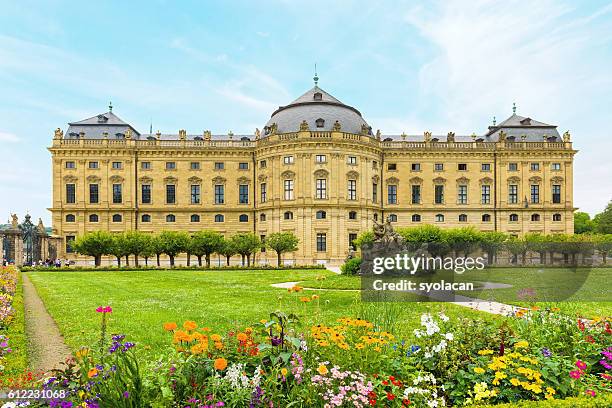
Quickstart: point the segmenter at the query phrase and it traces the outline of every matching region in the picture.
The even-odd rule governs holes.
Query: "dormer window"
[[[507,141],[514,142],[516,138],[514,137],[516,136],[508,136],[507,139]]]
[[[394,140],[393,139],[389,137],[387,138],[386,138],[382,141],[386,142],[390,142]]]
[[[200,136],[196,136],[195,138],[194,136],[194,140],[198,141],[202,141],[204,139]]]
[[[149,136],[148,135],[147,140],[150,140],[153,141],[157,139],[153,136]]]
[[[240,140],[243,141],[249,141],[251,140],[247,137],[245,135],[243,138],[242,136]]]
[[[318,92],[317,92],[315,93],[314,93],[313,97],[315,101],[322,101],[322,93]]]
[[[475,141],[479,143],[485,142],[484,141],[484,139],[482,138],[477,138]]]
[[[434,142],[439,142],[439,138],[432,138],[431,141]]]
[[[526,118],[522,120],[519,122],[523,125],[531,125],[531,120],[530,118]]]
[[[79,134],[78,136],[78,133],[74,132],[71,132],[67,135],[69,135],[69,138],[78,138]]]
[[[315,121],[316,125],[317,128],[321,128],[324,127],[325,122],[324,119],[320,118]]]
[[[106,123],[108,121],[108,117],[104,115],[103,116],[102,114],[97,116],[98,123]]]

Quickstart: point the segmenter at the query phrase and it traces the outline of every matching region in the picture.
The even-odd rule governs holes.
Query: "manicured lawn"
[[[309,291],[289,294],[287,290],[270,287],[272,283],[292,281],[310,281],[327,285],[337,279],[347,279],[322,270],[242,271],[152,271],[40,272],[28,272],[29,276],[50,313],[56,321],[69,347],[76,351],[80,346],[94,344],[97,339],[100,317],[94,310],[99,305],[112,305],[113,311],[110,317],[109,330],[113,333],[127,333],[130,339],[144,346],[138,348],[152,357],[159,351],[170,346],[169,336],[161,329],[164,322],[175,321],[180,324],[185,320],[194,320],[200,325],[218,329],[243,328],[269,316],[275,310],[294,312],[301,316],[304,324],[333,321],[342,316],[361,317],[372,321],[409,339],[419,323],[421,312],[443,310],[450,316],[480,316],[486,319],[503,319],[499,317],[473,311],[456,305],[426,302],[368,303],[361,302],[359,291]],[[319,299],[306,303],[300,302],[299,297],[319,295]],[[326,279],[318,282],[315,277],[324,275]]]

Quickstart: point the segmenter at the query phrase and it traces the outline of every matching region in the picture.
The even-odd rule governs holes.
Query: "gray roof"
[[[534,120],[530,118],[512,114],[509,118],[498,124],[493,126],[489,126],[488,131],[485,135],[486,141],[498,141],[501,130],[505,133],[507,138],[513,138],[517,141],[525,140],[530,142],[543,141],[545,137],[551,141],[556,141],[560,142],[561,138],[557,130],[557,126],[548,124]]]
[[[123,137],[128,129],[132,130],[134,137],[136,137],[141,134],[137,130],[114,114],[112,110],[80,121],[70,123],[66,135],[67,138],[76,138],[81,133],[85,133],[85,138],[92,139],[100,139],[104,137],[104,133],[108,133],[109,138]]]
[[[286,133],[299,131],[301,123],[305,120],[311,130],[324,131],[331,131],[336,120],[340,123],[342,131],[346,132],[359,134],[363,125],[370,127],[362,117],[360,112],[356,109],[339,101],[339,100],[317,86],[315,86],[304,94],[289,104],[278,108],[271,116],[264,129],[276,123],[278,133]],[[316,121],[323,118],[323,127],[317,127]],[[319,98],[316,98],[317,94],[321,94]]]

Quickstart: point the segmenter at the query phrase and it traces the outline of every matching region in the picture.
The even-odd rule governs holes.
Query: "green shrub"
[[[28,272],[32,271],[43,272],[55,272],[60,271],[64,272],[99,271],[104,271],[108,270],[117,271],[139,271],[166,270],[181,271],[185,270],[189,271],[194,270],[249,270],[293,270],[316,269],[325,269],[325,265],[287,265],[279,267],[271,265],[243,266],[236,265],[206,268],[198,266],[196,261],[196,265],[186,266],[176,266],[172,267],[168,266],[163,267],[151,266],[127,266],[117,267],[116,265],[102,266],[97,268],[92,266],[80,266],[60,267],[62,268],[40,266],[32,267],[23,266],[19,269],[23,272]]]
[[[362,261],[361,258],[358,257],[347,260],[340,268],[342,274],[347,275],[356,275],[359,273]]]
[[[575,397],[564,399],[558,399],[538,401],[520,401],[506,404],[488,405],[482,408],[565,408],[608,408],[612,406],[612,395],[606,394],[594,398],[586,396],[582,397]]]

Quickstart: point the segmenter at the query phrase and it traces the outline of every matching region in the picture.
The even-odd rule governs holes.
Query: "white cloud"
[[[20,142],[20,138],[16,135],[12,133],[0,131],[0,142],[13,143],[15,143]]]

